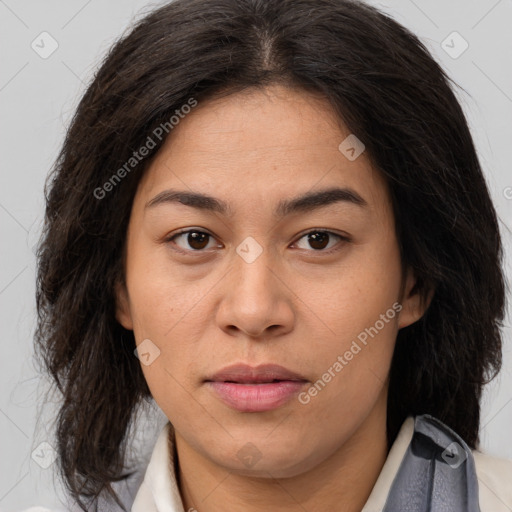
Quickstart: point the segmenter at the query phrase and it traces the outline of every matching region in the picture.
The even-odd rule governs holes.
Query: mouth
[[[276,364],[266,364],[255,367],[246,364],[238,363],[224,368],[207,378],[206,381],[235,383],[244,384],[260,384],[284,381],[306,381],[306,378],[298,373]]]
[[[272,364],[253,367],[243,364],[227,367],[205,380],[205,383],[223,403],[233,409],[243,412],[262,412],[279,408],[291,400],[308,382],[306,378],[281,366]]]
[[[249,380],[231,380],[209,381],[205,382],[221,382],[238,384],[247,385],[251,385],[266,384],[280,382],[302,382],[298,379],[274,379],[270,380],[266,379],[262,380],[257,380],[251,379]]]

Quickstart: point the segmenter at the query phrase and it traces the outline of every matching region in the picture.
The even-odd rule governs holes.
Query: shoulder
[[[512,509],[512,461],[492,456],[484,453],[478,450],[473,450],[472,453],[479,485],[479,501],[482,512],[510,512]]]

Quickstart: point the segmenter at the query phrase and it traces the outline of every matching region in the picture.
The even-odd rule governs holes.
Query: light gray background
[[[55,464],[44,470],[30,456],[42,441],[51,441],[51,424],[37,409],[45,384],[38,376],[32,358],[32,338],[35,322],[35,270],[33,248],[38,238],[43,210],[43,183],[61,145],[66,128],[80,97],[105,51],[128,27],[131,21],[159,4],[136,0],[46,0],[0,0],[0,32],[1,44],[0,89],[1,143],[0,229],[2,256],[0,271],[1,356],[0,439],[0,512],[19,510],[35,504],[53,507],[59,505],[52,473]],[[506,272],[510,279],[512,208],[512,149],[512,0],[434,0],[390,0],[373,3],[416,33],[447,71],[468,93],[457,92],[465,110],[500,219],[506,248]],[[504,367],[500,377],[488,386],[483,401],[481,438],[483,449],[492,454],[512,459],[512,371],[510,309],[504,332]],[[166,417],[156,408],[139,433],[140,443],[150,449]],[[470,45],[457,59],[447,55],[440,43],[456,30]],[[58,42],[58,49],[44,60],[30,47],[44,30]],[[461,48],[460,41],[447,39],[455,51]]]

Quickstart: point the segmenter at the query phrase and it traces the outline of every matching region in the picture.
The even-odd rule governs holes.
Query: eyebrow
[[[282,200],[277,204],[274,213],[276,217],[281,218],[294,213],[302,213],[309,212],[339,202],[344,202],[362,207],[366,207],[367,203],[357,192],[349,188],[336,188],[336,187],[313,192],[308,192],[294,198]],[[158,205],[172,203],[180,203],[187,206],[201,210],[214,212],[226,216],[232,216],[232,210],[228,204],[222,200],[205,194],[194,192],[169,189],[161,192],[145,204],[145,209],[152,208]]]

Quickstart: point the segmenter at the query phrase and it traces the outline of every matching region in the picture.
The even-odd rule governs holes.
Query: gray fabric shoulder
[[[472,451],[462,439],[454,431],[437,419],[429,415],[416,416],[413,437],[391,487],[383,512],[481,512],[479,504],[479,486]]]

